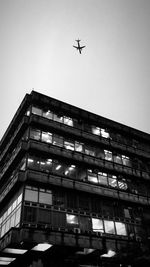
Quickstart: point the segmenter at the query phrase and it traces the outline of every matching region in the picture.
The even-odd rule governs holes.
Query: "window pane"
[[[114,162],[119,163],[117,164],[122,164],[122,160],[121,155],[114,155]]]
[[[19,225],[21,212],[21,207],[14,213],[16,213],[15,222],[15,227],[18,223]]]
[[[65,148],[73,151],[74,149],[74,142],[72,141],[64,141],[64,146]]]
[[[66,219],[68,224],[78,224],[78,217],[75,215],[70,214],[66,214]]]
[[[78,142],[75,142],[75,151],[79,152],[83,152],[83,144]]]
[[[122,156],[123,165],[127,166],[131,166],[131,162],[129,158],[130,157],[127,157],[123,155]]]
[[[38,191],[28,190],[30,189],[25,189],[25,200],[33,202],[38,202]]]
[[[117,178],[113,177],[115,178],[110,178],[109,176],[108,181],[110,186],[116,188],[117,186]]]
[[[105,158],[107,160],[112,161],[112,152],[110,151],[104,150]]]
[[[52,119],[53,114],[52,113],[50,110],[46,110],[48,111],[43,111],[43,117],[50,119]]]
[[[101,136],[105,138],[109,138],[110,137],[108,132],[104,129],[101,129]]]
[[[117,235],[127,235],[126,230],[125,224],[120,222],[115,222]]]
[[[104,220],[105,230],[105,232],[111,234],[115,234],[114,222],[112,221]]]
[[[52,133],[48,132],[42,132],[42,140],[43,142],[52,143]]]
[[[71,165],[67,167],[66,166],[64,173],[65,175],[71,177],[76,178],[76,166],[75,165]]]
[[[97,174],[89,172],[88,173],[88,181],[94,183],[98,183]]]
[[[62,123],[63,123],[63,116],[60,116],[56,114],[54,114],[54,121],[56,121]]]
[[[105,173],[100,173],[99,171],[98,176],[98,180],[100,184],[104,185],[108,185],[107,176],[107,174]]]
[[[94,232],[104,232],[103,225],[103,224],[102,220],[94,218],[92,218],[92,228]]]
[[[63,164],[59,163],[61,162],[54,161],[53,164],[53,172],[59,174],[63,174],[64,172],[64,168]]]
[[[100,135],[100,128],[95,126],[92,126],[92,133],[96,135]]]
[[[34,159],[30,157],[27,159],[27,166],[30,168],[39,169],[40,167],[40,161],[36,159]]]
[[[62,147],[63,145],[63,138],[59,136],[54,135],[53,138],[53,143],[54,145]]]
[[[125,179],[121,179],[123,180],[118,180],[118,187],[123,190],[127,190],[128,187],[126,182]]]
[[[42,203],[52,205],[52,194],[44,192],[39,192],[39,203]]]
[[[40,140],[41,133],[40,130],[35,129],[31,129],[30,132],[30,138],[32,138],[36,140]]]
[[[68,125],[69,126],[73,126],[73,119],[69,117],[64,117],[64,124]]]
[[[42,110],[39,108],[33,106],[32,109],[32,113],[40,116],[42,115]]]
[[[85,154],[93,156],[95,156],[95,152],[94,149],[88,146],[85,146]]]

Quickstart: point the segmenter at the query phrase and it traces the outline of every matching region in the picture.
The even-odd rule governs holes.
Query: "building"
[[[27,94],[23,100],[1,141],[0,148],[0,266],[45,267],[72,267],[102,266],[121,267],[150,266],[150,135],[62,102],[36,92],[32,90],[31,94]]]

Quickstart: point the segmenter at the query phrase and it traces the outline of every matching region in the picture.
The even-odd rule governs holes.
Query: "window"
[[[63,147],[63,138],[61,136],[55,135],[53,137],[53,144],[60,147]]]
[[[52,159],[44,159],[40,160],[40,170],[48,172],[52,170]]]
[[[127,190],[128,187],[125,179],[123,178],[121,179],[119,179],[118,182],[118,187],[123,190]]]
[[[101,219],[93,218],[92,219],[92,228],[94,232],[104,232],[103,221]]]
[[[63,116],[60,116],[56,114],[54,114],[54,121],[56,121],[62,123],[63,123]]]
[[[53,172],[59,174],[63,174],[64,172],[64,168],[63,164],[57,161],[54,161],[53,164]]]
[[[83,152],[83,144],[76,141],[75,142],[75,151],[79,152]]]
[[[85,146],[85,154],[92,156],[95,156],[95,152],[93,148],[89,146]]]
[[[37,140],[40,140],[41,134],[40,130],[35,129],[31,129],[30,132],[30,138]]]
[[[73,119],[69,117],[64,116],[64,124],[65,124],[69,126],[73,126]]]
[[[108,181],[110,186],[116,188],[117,186],[117,177],[113,175],[114,176],[108,177]]]
[[[39,194],[39,203],[48,204],[48,205],[52,205],[52,194],[51,193],[43,192],[40,191]]]
[[[104,129],[101,129],[101,136],[105,138],[109,138],[110,137],[109,133]]]
[[[38,160],[31,157],[30,156],[27,160],[27,164],[28,168],[39,169],[40,167],[40,161],[38,161]]]
[[[78,225],[78,217],[75,215],[70,214],[66,214],[66,219],[68,224],[74,224]]]
[[[105,220],[104,219],[105,232],[111,234],[115,234],[114,222],[113,221]]]
[[[121,155],[114,155],[114,162],[120,164],[122,164],[122,159]]]
[[[43,111],[43,117],[47,118],[48,119],[52,119],[53,115],[51,111],[49,110],[45,111]]]
[[[106,173],[98,172],[98,180],[100,184],[104,185],[108,185],[107,176],[107,174]]]
[[[66,149],[74,151],[74,142],[72,141],[64,141],[64,146]]]
[[[129,157],[122,155],[122,157],[123,165],[127,166],[131,166],[131,163]]]
[[[51,143],[52,143],[52,133],[48,132],[42,132],[42,142]]]
[[[122,235],[126,236],[127,234],[125,224],[120,222],[115,222],[116,229],[117,235]]]
[[[91,170],[88,170],[88,181],[94,183],[98,183],[97,174],[92,172]]]
[[[38,202],[38,191],[36,190],[37,191],[30,189],[26,188],[25,191],[25,198],[24,196],[25,200],[33,202]]]
[[[96,135],[99,135],[100,136],[101,129],[99,127],[93,126],[92,127],[92,133]]]
[[[64,172],[66,176],[72,177],[75,178],[76,176],[76,166],[75,165],[72,165],[68,166],[66,169],[65,167],[65,172]]]
[[[109,161],[112,161],[112,152],[110,151],[104,150],[105,159]]]
[[[33,106],[32,109],[32,113],[37,115],[42,116],[42,110],[40,108],[36,107]]]

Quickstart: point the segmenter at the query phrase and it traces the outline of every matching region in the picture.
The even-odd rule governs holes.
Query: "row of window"
[[[19,227],[21,211],[21,207],[22,195],[21,193],[13,202],[11,205],[9,205],[7,209],[0,218],[0,237],[2,237],[10,228],[15,227]]]
[[[92,156],[96,157],[110,161],[114,161],[115,163],[122,164],[126,166],[131,166],[131,162],[130,158],[124,155],[118,154],[114,154],[110,151],[102,149],[97,147],[91,146],[87,144],[77,141],[65,138],[62,136],[57,135],[49,132],[45,132],[37,129],[30,129],[30,138],[40,141],[55,145],[60,147],[64,147],[64,148],[72,151],[76,151],[82,153]]]
[[[77,120],[70,117],[69,117],[62,115],[59,116],[59,115],[49,110],[43,110],[37,107],[33,106],[32,107],[32,113],[37,115],[42,116],[51,120],[57,121],[57,122],[65,124],[69,126],[79,128],[78,122]],[[96,135],[101,136],[105,138],[110,138],[110,136],[107,130],[93,125],[90,128],[90,126],[88,127],[91,133]]]
[[[47,172],[51,172],[58,175],[61,175],[76,179],[82,181],[87,181],[91,183],[102,185],[107,187],[109,186],[113,188],[124,190],[128,190],[128,186],[125,178],[117,177],[116,175],[112,175],[107,173],[101,172],[97,170],[94,171],[90,169],[80,168],[79,166],[71,164],[67,164],[63,162],[57,160],[51,159],[53,158],[44,159],[33,156],[29,156],[27,159],[27,167],[29,168]],[[22,164],[23,164],[21,168],[22,170],[24,169],[25,171],[26,159],[24,159]]]
[[[38,188],[34,186],[26,186],[25,191],[25,199],[26,201],[31,202],[56,206],[62,208],[69,208],[75,210],[81,211],[92,212],[97,214],[101,214],[101,216],[120,217],[118,218],[128,219],[132,219],[140,221],[140,220],[142,216],[142,210],[141,210],[137,207],[129,207],[126,205],[121,205],[123,204],[116,202],[118,201],[107,200],[92,196],[90,196],[80,192],[76,193],[68,190],[62,191],[64,190],[60,191],[55,189],[52,191],[47,189],[45,190],[41,188]]]
[[[98,232],[113,235],[117,235],[133,237],[139,237],[143,238],[143,235],[145,235],[145,233],[141,226],[139,225],[129,223],[125,223],[120,221],[110,220],[102,218],[91,217],[89,216],[79,215],[67,212],[57,211],[53,210],[53,211],[47,209],[28,206],[24,206],[24,210],[23,223],[30,225],[30,224],[47,225],[57,227],[63,229],[74,230],[80,232],[80,231],[84,232],[89,231]]]
[[[132,147],[144,150],[150,152],[150,146],[149,146],[146,144],[140,142],[140,144],[137,140],[127,137],[128,136],[123,136],[115,132],[111,132],[104,128],[94,125],[87,124],[82,122],[82,123],[77,120],[78,119],[73,118],[63,115],[59,115],[55,112],[50,111],[49,109],[45,110],[42,110],[41,108],[34,106],[31,107],[33,108],[30,107],[26,114],[29,116],[31,111],[34,114],[44,117],[48,119],[56,121],[60,123],[66,124],[66,125],[80,129],[84,129],[83,130],[95,135],[100,136],[104,138],[111,139],[119,143],[121,143],[127,146],[132,146]]]

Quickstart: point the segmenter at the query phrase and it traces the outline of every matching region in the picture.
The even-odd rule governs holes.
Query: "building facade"
[[[0,266],[49,267],[66,267],[71,266],[78,267],[101,266],[121,267],[150,266],[150,147],[150,135],[145,133],[78,108],[39,93],[32,90],[31,94],[27,94],[23,100],[1,141],[0,148]]]

